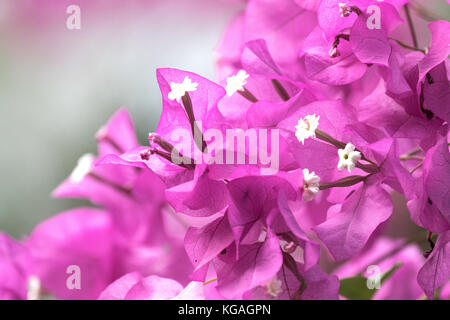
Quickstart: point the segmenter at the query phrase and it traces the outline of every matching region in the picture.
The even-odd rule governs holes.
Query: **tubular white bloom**
[[[237,74],[229,77],[226,79],[227,83],[226,88],[226,92],[228,96],[232,96],[235,92],[240,91],[244,91],[244,87],[247,83],[246,79],[250,76],[249,75],[245,70],[239,70]]]
[[[85,176],[89,173],[92,167],[93,163],[95,159],[95,156],[91,154],[86,154],[79,158],[77,165],[72,172],[70,176],[70,181],[74,183],[78,183],[82,181]]]
[[[190,78],[186,76],[183,81],[182,83],[178,83],[172,82],[170,84],[171,90],[168,94],[168,99],[173,100],[175,100],[180,103],[181,99],[185,94],[187,92],[196,91],[198,84],[199,83],[193,82],[192,82]]]
[[[339,160],[337,168],[340,170],[347,168],[348,172],[350,172],[355,168],[356,164],[361,158],[361,153],[357,151],[355,151],[355,146],[351,143],[347,143],[347,144],[344,149],[340,149],[338,150]]]
[[[313,199],[319,191],[319,187],[320,177],[318,176],[313,172],[308,172],[310,171],[306,168],[302,170],[304,178],[303,187],[303,193],[302,197],[304,201],[309,201]]]
[[[266,286],[266,293],[273,297],[277,297],[283,290],[282,289],[282,282],[278,279],[276,275],[273,278],[267,282],[265,286]]]
[[[27,285],[27,300],[38,300],[40,297],[41,287],[41,283],[38,277],[32,275],[28,278]]]
[[[316,116],[315,114],[312,115],[307,115],[303,118],[300,118],[297,125],[296,126],[296,133],[295,133],[298,140],[303,144],[304,144],[304,140],[316,136],[314,131],[318,128],[320,116]]]

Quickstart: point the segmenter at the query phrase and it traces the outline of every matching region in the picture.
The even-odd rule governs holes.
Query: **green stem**
[[[418,49],[418,44],[416,32],[414,27],[408,4],[404,4],[406,5],[404,7],[408,22],[408,25],[410,30],[414,45],[414,48]]]
[[[396,42],[396,43],[405,48],[408,49],[421,52],[425,54],[426,54],[426,51],[423,49],[413,47],[406,44],[396,39],[392,39],[392,38],[390,39]]]

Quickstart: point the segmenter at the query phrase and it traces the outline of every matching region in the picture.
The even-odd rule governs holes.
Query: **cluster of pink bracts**
[[[75,209],[58,214],[39,224],[25,240],[18,242],[0,233],[0,299],[37,299],[46,297],[72,299],[339,299],[341,280],[359,275],[369,276],[370,266],[382,272],[394,271],[374,294],[373,299],[393,299],[450,298],[450,160],[448,139],[450,112],[449,60],[450,23],[445,21],[430,22],[431,41],[427,49],[416,48],[409,36],[404,39],[391,37],[392,32],[402,24],[409,24],[398,15],[408,0],[371,1],[367,0],[317,0],[299,1],[250,0],[244,11],[231,22],[218,47],[217,71],[220,81],[215,83],[193,73],[174,69],[158,69],[157,79],[162,95],[163,109],[157,130],[149,136],[149,146],[139,146],[127,111],[121,108],[97,134],[98,155],[84,155],[72,173],[54,192],[54,197],[71,197],[89,199],[96,207]],[[385,228],[393,214],[392,192],[400,193],[406,200],[412,222],[429,231],[431,249],[424,255],[415,243],[384,236]],[[253,148],[235,148],[235,143],[218,143],[217,137],[238,128],[247,133],[264,131],[277,137],[264,147],[277,163],[277,170],[267,175],[261,169],[268,165],[254,160]],[[337,268],[324,271],[323,258],[344,262]],[[181,129],[189,133],[188,148],[173,132]],[[245,163],[219,161],[229,155],[243,158]],[[215,132],[215,139],[206,136],[208,131]]]

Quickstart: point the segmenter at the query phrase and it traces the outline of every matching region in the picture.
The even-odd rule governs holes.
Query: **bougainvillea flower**
[[[29,280],[28,259],[27,251],[23,244],[17,242],[4,233],[0,233],[0,300],[20,300],[27,299],[28,294],[27,289]]]
[[[336,205],[330,208],[327,214],[327,221],[320,225],[314,228],[319,237],[326,245],[335,259],[342,260],[352,256],[356,252],[360,251],[378,225],[387,220],[392,215],[393,206],[389,194],[375,181],[366,183],[349,196],[347,200],[341,205]]]
[[[359,61],[352,52],[352,50],[346,35],[344,40],[339,40],[339,49],[330,57],[330,49],[336,41],[335,39],[328,40],[322,30],[317,26],[307,37],[302,48],[301,56],[301,60],[307,78],[327,84],[336,86],[349,84],[361,78],[367,70],[367,65]]]
[[[224,216],[220,217],[204,226],[199,228],[193,227],[189,228],[185,237],[184,244],[188,255],[192,263],[198,271],[199,269],[218,255],[233,242],[234,236],[226,214]]]
[[[389,62],[389,58],[392,50],[388,38],[389,33],[399,25],[402,21],[397,11],[393,6],[386,3],[380,3],[376,5],[379,11],[380,19],[380,24],[379,28],[375,27],[371,28],[368,27],[369,23],[370,15],[366,13],[361,13],[352,26],[349,37],[352,51],[359,61],[368,64],[375,64],[387,66]]]
[[[96,299],[100,292],[114,279],[115,257],[113,237],[114,233],[114,226],[110,216],[105,212],[97,209],[81,208],[68,211],[55,216],[37,226],[27,240],[27,246],[30,252],[31,260],[31,272],[39,278],[43,287],[59,299]],[[74,287],[79,280],[79,290],[74,290],[67,283],[71,280],[68,276],[72,274]],[[69,268],[76,265],[75,270]]]
[[[111,155],[102,159],[101,164],[125,164],[140,167],[146,167],[159,175],[170,188],[166,192],[167,200],[177,211],[196,216],[202,216],[214,214],[225,207],[224,181],[217,181],[209,179],[207,167],[203,165],[196,165],[196,159],[201,158],[206,151],[207,144],[202,134],[207,129],[214,126],[221,117],[220,113],[217,108],[217,103],[225,94],[225,88],[195,74],[175,69],[159,69],[157,75],[163,99],[163,110],[157,130],[149,136],[150,148],[139,147],[119,156]],[[172,156],[174,149],[178,151],[182,159],[181,163],[175,163]],[[183,137],[181,142],[177,140],[177,132],[190,133],[188,137]],[[182,96],[169,97],[174,88],[181,92]],[[207,196],[207,192],[216,189],[213,197]],[[186,90],[178,88],[186,82]],[[202,123],[202,128],[198,127],[198,123]]]
[[[264,241],[250,245],[241,245],[237,261],[235,261],[236,255],[233,245],[227,251],[214,260],[214,266],[217,273],[218,283],[218,290],[225,298],[242,298],[244,293],[268,281],[277,274],[282,264],[283,260],[278,238],[269,230]]]
[[[345,286],[354,279],[364,282],[362,288],[351,288],[364,293],[374,270],[382,274],[381,287],[367,296],[376,299],[448,298],[450,290],[448,257],[450,224],[449,83],[449,21],[431,21],[431,42],[428,48],[420,48],[407,0],[283,0],[242,0],[244,8],[230,24],[217,47],[217,83],[195,73],[171,68],[158,69],[155,74],[162,96],[162,112],[156,130],[148,135],[148,144],[139,145],[129,113],[121,108],[97,133],[98,153],[81,156],[74,170],[52,194],[56,197],[84,198],[101,208],[78,208],[52,216],[35,227],[30,236],[19,243],[0,233],[0,299],[40,299],[47,296],[59,299],[269,299],[348,299]],[[386,229],[403,227],[403,217],[410,218],[423,232],[394,240],[385,233]],[[419,249],[420,240],[427,241],[428,250],[422,253]]]
[[[108,159],[120,159],[119,155],[129,149],[133,150],[137,145],[134,129],[128,113],[121,108],[110,120],[108,124],[100,129],[96,136],[99,144],[99,157],[103,156],[103,160],[95,164],[91,162],[93,158],[88,158],[89,162],[83,170],[83,176],[75,184],[70,177],[53,193],[57,196],[84,197],[107,208],[115,230],[112,242],[115,247],[125,258],[115,265],[115,277],[131,271],[138,271],[145,275],[152,273],[164,276],[169,276],[181,281],[191,272],[189,267],[182,268],[179,261],[189,262],[183,248],[183,241],[161,225],[168,222],[167,217],[171,215],[170,211],[166,207],[166,200],[164,192],[164,183],[159,177],[145,166],[141,167],[114,165]],[[181,224],[173,220],[168,220],[173,224]]]
[[[448,179],[446,177],[448,169],[448,147],[445,139],[443,137],[440,142],[430,149],[429,149],[424,158],[419,157],[419,162],[410,172],[401,165],[394,162],[396,160],[389,160],[391,170],[397,175],[402,188],[408,201],[408,207],[411,214],[411,218],[416,224],[436,233],[444,232],[450,228],[450,224],[448,220],[448,209],[447,198],[445,195],[447,189],[446,184]],[[419,172],[417,177],[410,176],[412,171]],[[399,158],[398,151],[396,157],[393,153],[389,156]],[[433,200],[436,200],[436,204]]]
[[[283,266],[281,271],[264,286],[261,286],[251,292],[251,299],[272,300],[272,299],[287,300],[293,300],[297,299],[306,300],[338,300],[339,279],[335,276],[326,274],[321,268],[317,266],[305,272],[301,271],[295,272],[287,267]],[[275,287],[274,291],[274,282],[279,283],[279,287]],[[298,270],[301,270],[300,266],[297,264]]]
[[[86,155],[81,157],[71,175],[53,192],[53,196],[60,197],[86,198],[95,203],[111,209],[119,206],[126,201],[131,189],[131,187],[138,174],[131,168],[116,166],[96,166],[96,161],[100,158],[109,154],[120,154],[138,146],[132,122],[128,113],[125,109],[120,109],[111,118],[106,125],[97,132],[96,137],[98,144],[98,158],[92,155]]]
[[[449,146],[446,138],[442,138],[434,147],[428,150],[423,163],[424,191],[428,194],[427,201],[432,203],[450,225],[450,159]]]
[[[321,28],[326,33],[327,37],[334,36],[342,30],[352,27],[359,16],[366,13],[366,11],[370,5],[377,5],[379,8],[384,6],[391,5],[397,8],[405,4],[408,0],[388,0],[381,3],[375,1],[369,0],[322,0],[317,10],[318,16],[318,23]],[[385,19],[386,22],[392,22],[388,19]],[[383,15],[380,16],[383,20]]]
[[[278,2],[267,0],[255,0],[249,2],[245,14],[245,41],[260,39],[264,39],[267,43],[268,48],[278,65],[284,70],[295,68],[299,51],[302,46],[302,42],[308,33],[313,29],[316,24],[316,18],[313,13],[300,7],[292,0]]]

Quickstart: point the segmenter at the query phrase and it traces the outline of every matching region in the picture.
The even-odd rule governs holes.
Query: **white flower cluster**
[[[312,137],[317,137],[315,132],[319,125],[320,116],[313,115],[307,115],[303,118],[300,118],[296,127],[296,131],[295,133],[298,140],[303,144],[305,140]],[[355,151],[356,147],[351,143],[347,143],[344,149],[338,149],[339,161],[337,166],[338,170],[347,169],[350,173],[356,166],[356,165],[361,158],[361,154],[359,151]],[[303,201],[311,201],[319,191],[319,187],[320,177],[313,172],[311,172],[307,169],[303,169],[304,182],[303,191]]]

